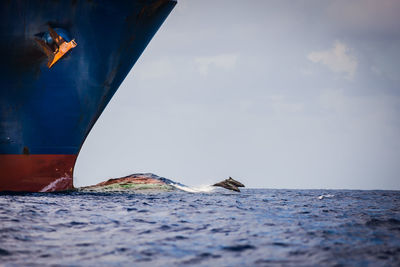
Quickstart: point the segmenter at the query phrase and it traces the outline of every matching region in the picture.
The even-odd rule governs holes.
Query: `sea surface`
[[[19,265],[34,266],[54,265],[65,266],[289,266],[400,266],[400,191],[284,190],[244,189],[240,194],[222,190],[199,193],[190,193],[177,190],[164,192],[134,193],[75,192],[59,193],[0,194],[0,265],[9,266]]]

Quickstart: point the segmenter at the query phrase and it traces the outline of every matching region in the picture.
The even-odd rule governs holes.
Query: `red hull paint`
[[[73,170],[77,155],[4,155],[0,155],[0,191],[17,191],[40,192],[47,192],[67,190],[73,188]]]

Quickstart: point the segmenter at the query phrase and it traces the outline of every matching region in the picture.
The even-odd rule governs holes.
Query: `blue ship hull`
[[[0,80],[0,191],[8,190],[19,191],[39,191],[53,183],[53,190],[61,190],[71,188],[73,167],[81,146],[98,118],[151,39],[173,8],[176,2],[168,0],[148,0],[88,1],[84,0],[36,1],[5,1],[1,2],[0,49],[1,53]],[[77,46],[70,51],[53,66],[48,68],[46,55],[35,42],[35,38],[48,30],[48,26],[62,29],[75,39]]]

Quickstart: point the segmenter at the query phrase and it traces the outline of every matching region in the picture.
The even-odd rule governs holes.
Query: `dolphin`
[[[226,179],[220,182],[213,185],[214,186],[221,187],[230,190],[238,192],[240,192],[239,188],[237,187],[246,187],[243,184],[235,180],[230,177],[228,178],[230,179]]]
[[[234,180],[233,178],[229,177],[229,179],[225,180],[232,184],[238,187],[245,187],[243,184],[238,181]]]

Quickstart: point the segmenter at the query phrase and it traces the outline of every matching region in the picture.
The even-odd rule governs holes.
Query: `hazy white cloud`
[[[198,68],[198,70],[201,74],[206,75],[207,75],[211,66],[222,69],[226,70],[230,70],[234,68],[236,65],[238,58],[238,54],[220,54],[220,55],[205,57],[199,57],[195,58],[195,62]]]
[[[311,61],[315,63],[320,63],[326,66],[334,72],[347,74],[345,78],[352,79],[356,71],[358,63],[356,58],[350,54],[350,50],[343,42],[335,41],[333,48],[329,50],[319,51],[312,52],[308,54],[307,58]]]

